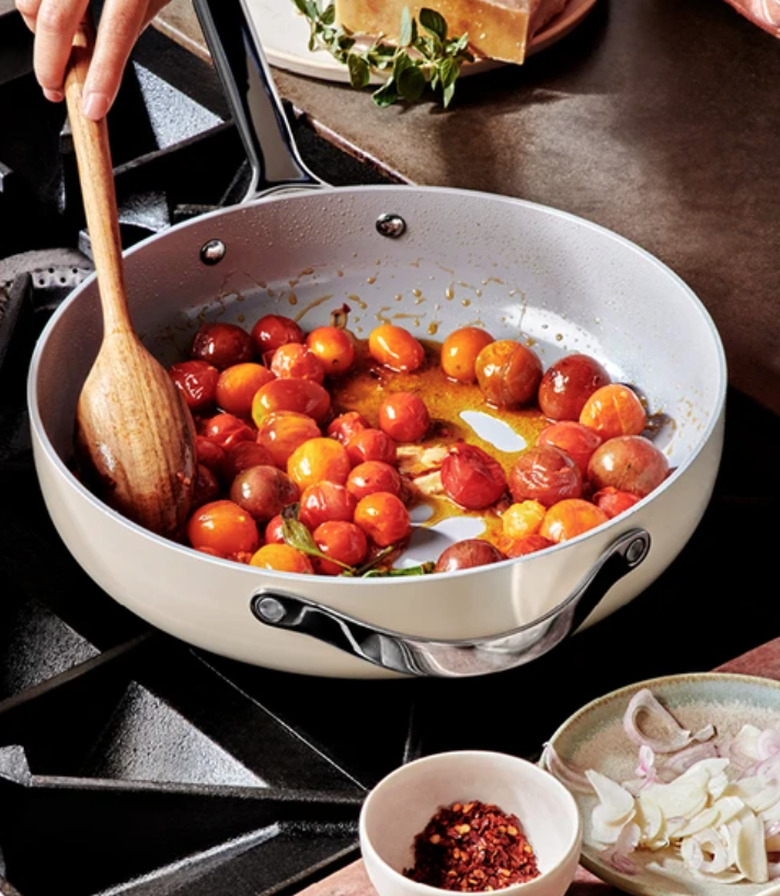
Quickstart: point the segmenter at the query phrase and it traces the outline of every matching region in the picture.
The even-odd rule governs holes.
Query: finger
[[[41,0],[35,20],[35,38],[33,60],[36,77],[47,98],[55,100],[62,99],[65,69],[70,55],[74,35],[87,7],[88,0]]]
[[[123,72],[133,46],[144,25],[149,3],[139,3],[132,0],[106,0],[99,24],[95,48],[84,88],[83,107],[86,117],[96,120],[102,118],[108,111],[113,102],[121,82]]]
[[[16,0],[15,4],[18,12],[20,13],[25,23],[30,30],[35,32],[35,24],[40,4],[40,0]]]

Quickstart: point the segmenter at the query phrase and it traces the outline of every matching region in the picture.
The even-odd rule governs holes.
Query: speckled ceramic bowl
[[[523,827],[523,831],[537,858],[540,875],[530,880],[501,889],[502,896],[562,896],[573,879],[579,861],[582,827],[576,803],[569,792],[550,774],[531,762],[505,754],[477,751],[456,751],[432,755],[404,765],[380,781],[368,796],[361,811],[359,827],[361,849],[368,875],[380,896],[435,896],[445,891],[410,879],[402,872],[414,864],[413,849],[415,836],[424,829],[439,808],[458,802],[476,800],[497,805],[503,812],[516,814]]]
[[[762,728],[780,723],[780,682],[746,675],[719,673],[700,673],[661,677],[632,684],[592,701],[563,723],[548,741],[562,759],[581,768],[594,769],[618,781],[634,777],[637,764],[637,747],[627,736],[623,727],[623,717],[629,701],[640,690],[647,687],[684,727],[694,732],[709,724],[715,725],[718,739],[735,735],[743,724],[750,723]],[[576,793],[575,797],[583,818],[582,864],[594,874],[623,891],[640,896],[755,896],[769,896],[768,888],[774,883],[719,883],[715,880],[693,877],[680,859],[664,856],[664,874],[647,867],[657,864],[659,856],[650,850],[639,850],[631,855],[638,868],[637,874],[624,874],[604,859],[601,850],[592,837],[591,814],[597,798],[593,795]],[[771,896],[780,896],[779,883]]]

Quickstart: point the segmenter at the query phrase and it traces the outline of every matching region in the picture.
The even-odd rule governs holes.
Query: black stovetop
[[[260,669],[211,655],[154,630],[123,609],[91,582],[64,548],[43,506],[30,454],[24,398],[26,369],[34,339],[52,306],[67,290],[36,290],[38,271],[18,273],[11,284],[0,282],[0,841],[0,893],[9,896],[128,894],[135,896],[260,896],[295,891],[357,857],[357,815],[366,790],[391,769],[417,755],[457,748],[496,749],[534,759],[553,730],[583,703],[621,685],[659,675],[709,669],[779,634],[772,590],[776,525],[780,515],[780,419],[737,392],[728,393],[725,455],[711,504],[700,525],[677,559],[646,592],[602,622],[565,642],[548,655],[512,672],[464,681],[344,681],[306,677]],[[0,260],[58,244],[66,227],[60,198],[28,189],[30,200],[42,203],[0,246]],[[304,136],[304,153],[314,169],[333,183],[377,178]],[[182,215],[219,200],[226,186],[200,182],[209,168],[193,150],[188,169],[198,187],[162,204]],[[241,169],[237,139],[216,100],[208,109],[215,151]],[[4,82],[0,65],[0,100],[11,82],[23,123],[36,118],[37,90],[24,70]],[[20,158],[27,133],[11,142],[0,133],[0,165]],[[161,182],[168,182],[174,164],[162,153],[144,153]],[[43,208],[55,222],[42,246],[32,245],[22,231],[38,232]],[[119,163],[128,192],[142,165],[132,158]],[[58,110],[41,106],[59,134]],[[15,199],[0,188],[0,213]],[[192,62],[167,64],[179,77]],[[3,337],[13,328],[14,337],[5,356]],[[219,90],[202,80],[213,99]],[[198,139],[184,138],[187,152]],[[236,170],[221,173],[231,183]]]

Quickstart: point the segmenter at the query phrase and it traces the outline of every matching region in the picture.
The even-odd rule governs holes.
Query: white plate
[[[326,50],[309,51],[309,27],[307,21],[297,10],[292,0],[248,0],[248,9],[270,64],[286,71],[336,82],[350,83],[346,67],[332,58]],[[544,49],[568,34],[585,16],[598,0],[569,0],[563,11],[532,38],[528,51],[529,55]],[[461,76],[475,74],[497,67],[500,63],[492,61],[484,61],[463,67]],[[381,83],[381,79],[375,78],[372,83]]]
[[[744,723],[753,723],[761,728],[780,723],[780,682],[751,676],[722,673],[703,673],[663,677],[630,685],[591,702],[576,713],[555,732],[549,742],[564,760],[584,768],[592,768],[616,780],[633,777],[637,762],[637,747],[625,734],[622,723],[623,715],[630,699],[639,690],[646,687],[668,708],[683,727],[695,731],[710,723],[714,725],[719,737],[727,737],[736,733]],[[742,882],[725,884],[694,878],[684,867],[681,860],[668,860],[669,873],[662,875],[646,867],[643,863],[657,861],[658,856],[648,850],[639,850],[631,855],[640,870],[634,875],[624,874],[602,860],[599,848],[591,840],[591,813],[596,801],[592,795],[574,793],[584,820],[584,834],[581,862],[593,874],[627,893],[637,896],[755,896],[760,893],[764,896],[771,883],[757,884]]]

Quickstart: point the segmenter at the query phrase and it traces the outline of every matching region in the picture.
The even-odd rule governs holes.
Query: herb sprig
[[[452,100],[461,65],[474,59],[468,49],[467,34],[449,38],[447,22],[441,14],[429,8],[420,9],[419,21],[411,15],[408,7],[403,8],[398,38],[391,42],[384,40],[384,35],[372,36],[350,31],[335,22],[335,8],[332,3],[321,9],[317,0],[294,0],[296,6],[308,21],[310,28],[309,50],[325,49],[338,61],[347,66],[351,87],[362,88],[368,86],[372,74],[382,75],[386,80],[372,95],[374,102],[383,108],[399,101],[414,103],[422,97],[427,87],[440,92],[443,106],[447,108]]]

